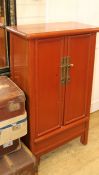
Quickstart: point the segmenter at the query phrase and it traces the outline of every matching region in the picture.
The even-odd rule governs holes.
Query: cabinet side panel
[[[65,117],[64,122],[65,124],[72,121],[77,120],[81,118],[86,116],[87,112],[87,107],[88,91],[90,91],[90,88],[88,88],[88,84],[91,79],[90,80],[88,79],[89,75],[89,70],[90,64],[89,66],[90,60],[90,56],[91,38],[91,34],[84,34],[82,35],[77,35],[68,37],[68,56],[70,56],[70,64],[73,64],[73,68],[72,66],[69,71],[70,76],[70,80],[66,85],[65,104]],[[92,67],[91,68],[92,70]]]
[[[23,38],[20,37],[11,33],[10,34],[10,65],[11,77],[14,82],[23,90],[24,90],[26,94],[28,91],[27,92],[28,78],[28,54],[27,56],[28,50],[27,51],[28,47],[28,41]]]
[[[92,90],[93,75],[94,65],[95,54],[96,40],[96,33],[92,33],[91,35],[90,50],[90,59],[88,69],[88,73],[89,71],[88,76],[87,90],[88,92],[87,96],[87,100],[86,111],[87,115],[89,115],[90,111],[91,100]]]
[[[4,28],[0,28],[0,68],[7,66],[6,63],[6,37],[5,34],[6,36],[5,29]]]

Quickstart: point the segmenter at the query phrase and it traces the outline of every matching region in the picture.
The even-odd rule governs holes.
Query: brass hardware
[[[66,65],[67,67],[66,61],[66,57],[64,57],[61,61],[61,83],[64,84],[66,83]]]
[[[74,64],[70,64],[71,60],[71,58],[72,57],[68,56],[66,58],[67,63],[66,70],[66,82],[67,84],[70,80],[70,76],[69,71],[70,73],[70,68],[74,66]]]
[[[61,62],[61,83],[64,84],[69,82],[70,80],[70,73],[69,75],[70,68],[74,66],[73,64],[70,64],[70,61],[71,57],[69,56],[65,57],[64,57]]]

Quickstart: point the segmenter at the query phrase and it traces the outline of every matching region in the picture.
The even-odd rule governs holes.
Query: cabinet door
[[[36,45],[35,52],[36,54],[35,59],[36,67],[35,74],[36,88],[35,86],[36,94],[36,136],[40,136],[60,127],[62,122],[62,118],[63,112],[62,114],[63,99],[62,101],[63,95],[63,91],[60,80],[61,70],[60,66],[61,64],[61,60],[63,56],[64,44],[64,38],[59,37],[61,38],[57,38],[41,39],[36,41]]]
[[[88,69],[90,65],[89,66],[90,54],[90,34],[83,34],[85,35],[80,35],[72,36],[68,37],[68,56],[70,56],[70,64],[73,64],[71,68],[69,70],[70,79],[67,83],[66,86],[65,99],[65,103],[64,120],[64,124],[74,121],[83,117],[85,117],[86,113],[87,97],[88,88],[87,90],[88,80]]]

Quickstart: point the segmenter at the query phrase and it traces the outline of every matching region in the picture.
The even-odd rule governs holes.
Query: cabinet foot
[[[36,156],[38,166],[40,163],[40,156]]]
[[[85,126],[85,130],[83,134],[81,135],[80,142],[84,145],[86,145],[88,142],[88,132],[89,126],[89,122],[90,121],[86,122]]]
[[[88,135],[87,137],[85,133],[81,136],[80,141],[83,145],[86,145],[88,142]]]

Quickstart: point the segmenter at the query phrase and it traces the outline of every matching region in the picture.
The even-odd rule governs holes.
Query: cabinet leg
[[[80,141],[81,143],[85,145],[88,143],[88,135],[85,133],[81,136]]]
[[[38,175],[38,167],[40,163],[40,156],[37,155],[36,158],[36,162],[35,171],[35,175]]]
[[[35,168],[35,175],[38,175],[38,163]]]
[[[81,135],[80,142],[85,145],[88,143],[88,134],[89,126],[89,122],[86,123],[86,124],[84,133]]]
[[[38,155],[36,156],[37,162],[38,166],[40,163],[40,156]]]

